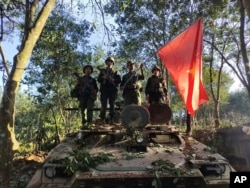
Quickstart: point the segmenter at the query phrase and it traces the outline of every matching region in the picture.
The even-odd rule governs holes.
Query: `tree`
[[[73,101],[70,96],[70,90],[76,85],[76,77],[72,74],[75,72],[82,74],[82,67],[87,64],[91,63],[91,48],[89,45],[89,39],[93,29],[90,24],[90,23],[85,20],[76,20],[74,15],[70,15],[70,11],[62,7],[57,7],[52,13],[36,45],[29,63],[24,80],[24,84],[31,86],[36,85],[37,90],[29,92],[33,97],[39,107],[43,109],[45,114],[49,115],[53,114],[54,122],[58,128],[57,130],[61,135],[65,135],[69,131],[68,128],[66,115],[69,113],[63,109],[67,106],[73,105]],[[45,113],[49,110],[49,111],[53,110],[53,113]],[[64,127],[65,132],[61,131]]]
[[[158,49],[165,45],[169,41],[180,33],[196,20],[201,17],[204,17],[204,37],[206,37],[206,33],[211,29],[210,25],[211,20],[215,19],[219,12],[227,6],[223,1],[170,1],[163,1],[159,0],[159,1],[152,3],[152,1],[123,1],[123,3],[115,1],[109,2],[105,9],[109,13],[115,17],[115,20],[118,26],[116,31],[121,37],[118,48],[117,53],[120,56],[127,58],[141,59],[141,62],[145,62],[146,66],[148,67],[155,63],[160,65],[164,71],[165,68],[162,65],[156,53]],[[172,108],[175,105],[179,105],[171,102]],[[171,99],[173,96],[171,92]]]
[[[157,50],[164,45],[188,26],[195,20],[195,16],[189,16],[192,9],[187,9],[187,7],[193,7],[189,1],[163,1],[159,0],[152,3],[152,1],[124,1],[120,2],[114,1],[110,1],[105,8],[105,11],[115,17],[115,21],[117,25],[116,32],[120,37],[116,52],[119,57],[126,59],[131,59],[137,62],[140,62],[145,64],[146,69],[150,69],[154,64],[158,64],[163,69],[162,73],[168,81],[169,91],[173,91],[170,87],[170,81],[164,67],[161,63],[157,55]],[[179,99],[178,104],[170,103],[181,107]],[[199,14],[197,14],[198,19]]]
[[[249,18],[250,20],[250,1],[248,0],[243,0],[243,2],[244,8],[245,8]]]
[[[240,15],[240,32],[239,30],[240,36],[240,48],[239,52],[241,52],[241,56],[242,60],[240,61],[241,65],[237,65],[237,75],[245,88],[246,88],[248,93],[249,98],[250,100],[250,73],[249,75],[250,69],[250,64],[248,56],[249,51],[247,49],[247,43],[245,38],[246,38],[245,36],[249,34],[249,33],[246,27],[247,25],[246,26],[245,8],[242,0],[239,1]],[[242,71],[240,67],[243,67],[244,71]],[[233,69],[234,72],[236,72],[236,69]],[[241,72],[245,72],[244,74]],[[229,65],[231,65],[230,62]],[[248,5],[249,7],[249,2]]]
[[[220,104],[223,102],[221,94],[221,91],[223,91],[223,87],[227,85],[228,86],[232,83],[229,81],[233,79],[227,78],[228,76],[224,75],[225,80],[224,78],[223,80],[223,69],[225,65],[225,62],[223,58],[220,54],[215,53],[214,46],[218,47],[216,48],[221,48],[222,54],[227,52],[228,51],[227,47],[228,43],[232,42],[230,37],[227,35],[223,35],[223,33],[220,28],[219,31],[215,29],[217,27],[213,27],[211,31],[207,35],[211,38],[208,43],[211,44],[210,48],[208,47],[206,48],[211,50],[210,51],[206,50],[206,55],[208,56],[204,59],[206,59],[207,63],[209,63],[209,73],[210,87],[211,95],[210,95],[214,102],[214,121],[213,123],[216,128],[219,128],[220,124]],[[229,86],[227,89],[229,90]]]
[[[217,39],[222,36],[225,38],[224,43],[220,42],[216,45],[214,45],[214,49],[228,66],[230,67],[232,71],[240,81],[245,88],[248,92],[249,100],[250,98],[250,65],[248,56],[249,50],[247,49],[248,41],[247,36],[249,35],[249,31],[245,14],[246,10],[243,4],[244,0],[238,0],[237,2],[233,1],[228,4],[228,8],[226,9],[226,13],[222,14],[224,19],[214,21],[220,24],[219,29],[220,31],[216,32]],[[234,15],[237,10],[239,14]],[[225,45],[226,50],[221,46]],[[211,42],[206,41],[209,43]]]
[[[226,124],[235,125],[243,124],[247,122],[249,122],[250,112],[249,113],[250,103],[247,91],[243,90],[239,91],[236,91],[231,93],[229,97],[228,101],[226,104],[222,105],[222,111],[221,115],[225,120]]]
[[[15,104],[16,97],[20,82],[23,75],[29,59],[32,53],[34,47],[37,41],[54,6],[55,6],[56,0],[47,0],[43,3],[37,0],[35,0],[30,3],[30,1],[26,1],[25,19],[22,39],[18,54],[14,57],[13,61],[13,65],[9,73],[7,81],[4,87],[3,96],[1,101],[0,112],[0,152],[0,185],[3,187],[10,187],[9,182],[10,174],[12,167],[13,152],[19,148],[18,143],[16,140],[14,130]],[[9,6],[6,2],[5,4],[1,4],[1,6],[5,5]],[[6,61],[2,63],[7,67]],[[14,0],[12,5],[18,2]],[[0,53],[3,54],[3,52]]]

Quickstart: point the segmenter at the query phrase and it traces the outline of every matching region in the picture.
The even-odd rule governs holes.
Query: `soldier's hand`
[[[170,100],[168,94],[166,94],[165,97],[165,103],[168,104],[169,104]]]
[[[166,79],[163,79],[162,82],[163,85],[166,86]]]

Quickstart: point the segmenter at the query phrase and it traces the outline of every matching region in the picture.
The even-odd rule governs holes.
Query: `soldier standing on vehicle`
[[[149,104],[158,103],[168,103],[168,98],[166,85],[166,81],[162,78],[160,76],[160,72],[161,70],[159,66],[154,66],[152,70],[152,74],[154,74],[150,77],[149,77],[147,81],[145,90],[146,98]]]
[[[124,104],[126,106],[132,104],[141,105],[141,91],[142,87],[140,82],[138,81],[143,80],[144,80],[143,64],[140,65],[140,69],[141,71],[140,75],[135,69],[135,63],[131,62],[133,61],[128,61],[127,63],[127,67],[129,71],[129,72],[122,77],[121,85],[120,86],[121,90],[123,90],[123,97],[125,101]]]
[[[97,80],[100,84],[100,91],[101,95],[100,96],[101,106],[100,117],[102,121],[102,123],[105,123],[106,121],[106,115],[107,105],[109,101],[110,113],[110,119],[109,124],[114,124],[115,106],[115,101],[117,97],[118,89],[118,87],[121,81],[121,77],[120,76],[117,72],[113,70],[113,66],[115,62],[114,58],[112,57],[108,57],[105,61],[105,63],[107,67],[104,69],[100,69],[100,72],[98,76]]]
[[[82,125],[85,126],[87,122],[87,125],[91,125],[93,120],[93,110],[95,101],[97,98],[98,87],[97,84],[96,79],[91,76],[91,75],[93,72],[93,68],[91,65],[87,65],[83,67],[83,71],[84,75],[81,77],[77,75],[78,77],[78,82],[76,86],[77,87],[79,88],[79,98],[78,96],[80,110],[81,110],[82,121]],[[85,116],[85,112],[87,109],[87,119]]]

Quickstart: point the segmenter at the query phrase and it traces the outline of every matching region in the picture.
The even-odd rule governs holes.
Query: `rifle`
[[[110,74],[109,76],[104,70],[106,69],[101,69],[98,65],[97,68],[107,79],[105,79],[104,78],[103,84],[107,83],[106,82],[106,80],[107,80],[113,85],[116,87],[115,83],[113,82],[115,81],[111,76],[110,78]]]
[[[80,93],[81,91],[85,91],[86,88],[90,88],[91,92],[91,93],[90,97],[94,100],[96,100],[97,96],[97,93],[94,88],[93,85],[91,85],[88,81],[87,83],[84,79],[83,86],[84,84],[84,88],[80,88],[78,84],[80,83],[81,79],[80,75],[78,73],[74,72],[73,75],[77,77],[78,81],[78,82],[77,86],[71,91],[76,90],[78,90],[74,92],[78,92],[78,96],[75,98],[79,98],[80,97]]]
[[[137,71],[141,69],[142,71],[143,64],[141,64],[139,68],[137,68],[127,80],[124,84],[122,88],[123,89],[124,89],[130,80],[136,75]]]

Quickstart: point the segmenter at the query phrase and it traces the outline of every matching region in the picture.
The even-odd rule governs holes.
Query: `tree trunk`
[[[15,97],[15,93],[13,92],[17,86],[17,82],[13,81],[8,81],[4,90],[3,96],[2,99],[2,103],[0,109],[0,141],[1,148],[0,151],[0,183],[3,187],[9,187],[9,181],[12,164],[13,152],[18,149],[19,145],[15,138],[14,129],[14,109]]]
[[[3,95],[0,107],[0,187],[10,187],[10,176],[12,165],[14,151],[18,149],[19,145],[15,138],[14,126],[15,110],[15,100],[19,85],[24,72],[24,70],[32,53],[34,47],[51,12],[55,4],[56,0],[47,0],[37,18],[33,26],[30,30],[26,31],[27,36],[23,42],[22,47],[17,55],[14,59],[13,66],[7,82],[4,88]]]
[[[240,6],[240,43],[242,55],[242,59],[244,66],[246,74],[246,77],[247,83],[243,83],[246,88],[248,92],[248,93],[250,99],[250,73],[249,75],[250,69],[250,65],[247,51],[247,47],[245,41],[245,8],[243,4],[244,0],[240,0],[239,2]]]
[[[220,126],[220,122],[219,107],[219,100],[217,100],[215,101],[214,116],[214,120],[215,128],[219,128]]]
[[[248,0],[243,0],[243,3],[246,11],[249,19],[250,19],[250,1]]]

